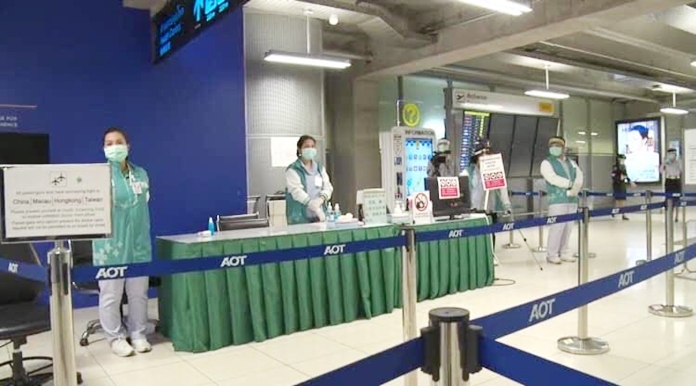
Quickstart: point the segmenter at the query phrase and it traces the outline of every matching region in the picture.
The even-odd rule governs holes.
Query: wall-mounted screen
[[[420,192],[425,190],[425,180],[427,176],[428,165],[433,155],[433,142],[431,139],[417,138],[405,138],[406,173],[405,175],[406,183],[406,193],[408,198],[415,192]]]
[[[647,118],[644,119],[628,121],[620,121],[616,123],[617,143],[617,153],[625,155],[626,159],[625,163],[628,176],[631,180],[637,183],[654,183],[660,181],[660,168],[661,157],[659,140],[660,138],[660,118]]]
[[[245,4],[249,0],[170,0],[152,19],[153,61],[157,63],[167,57],[197,36],[205,29],[220,19],[224,15]]]

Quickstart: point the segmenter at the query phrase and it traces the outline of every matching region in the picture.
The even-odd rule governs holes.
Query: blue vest
[[[290,225],[310,223],[310,219],[307,215],[307,207],[306,205],[295,200],[286,188],[285,194],[286,208],[286,214],[287,224]],[[307,191],[307,172],[303,165],[301,160],[299,158],[289,166],[286,170],[293,169],[299,176],[305,192]],[[318,172],[321,173],[323,165],[315,160]],[[326,202],[324,205],[324,210],[326,213]]]
[[[572,182],[574,182],[576,177],[576,170],[571,161],[567,158],[562,162],[558,157],[550,156],[546,159],[552,166],[555,173],[559,176],[566,178]],[[557,204],[578,203],[578,197],[567,197],[567,189],[561,188],[546,182],[547,196],[549,205]],[[563,167],[564,163],[568,171]]]

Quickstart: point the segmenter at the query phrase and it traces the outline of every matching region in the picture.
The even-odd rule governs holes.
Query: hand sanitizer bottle
[[[215,226],[215,224],[212,217],[209,217],[208,226],[208,231],[210,232],[211,236],[215,235],[216,231]]]
[[[336,203],[334,207],[334,221],[336,221],[336,223],[341,215],[341,212],[340,207],[338,203]]]
[[[327,229],[331,229],[335,228],[335,221],[334,212],[331,205],[330,201],[327,205],[327,210],[326,221]]]

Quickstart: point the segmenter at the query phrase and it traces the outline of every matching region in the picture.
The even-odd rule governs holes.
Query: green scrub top
[[[93,241],[93,266],[120,265],[148,262],[152,260],[152,248],[150,234],[149,197],[150,197],[149,180],[147,173],[144,169],[128,162],[128,171],[122,172],[120,164],[112,164],[112,238]]]

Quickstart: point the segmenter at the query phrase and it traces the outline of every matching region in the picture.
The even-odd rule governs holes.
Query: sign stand
[[[484,200],[484,210],[487,211],[490,197],[490,192],[493,190],[503,189],[507,187],[504,165],[501,154],[492,154],[479,157],[479,170],[485,191]],[[503,248],[508,249],[517,249],[521,248],[521,245],[514,242],[514,231],[510,230],[509,235],[510,239],[508,244],[503,245]],[[494,253],[494,261],[497,266],[499,262],[496,255]]]
[[[2,182],[1,216],[2,220],[1,243],[22,243],[54,241],[54,248],[48,254],[50,295],[50,316],[53,341],[53,383],[59,386],[76,386],[82,379],[76,368],[71,284],[72,252],[65,248],[64,240],[77,239],[96,239],[110,237],[112,230],[112,206],[111,167],[107,164],[85,164],[79,165],[0,165],[0,178]]]

